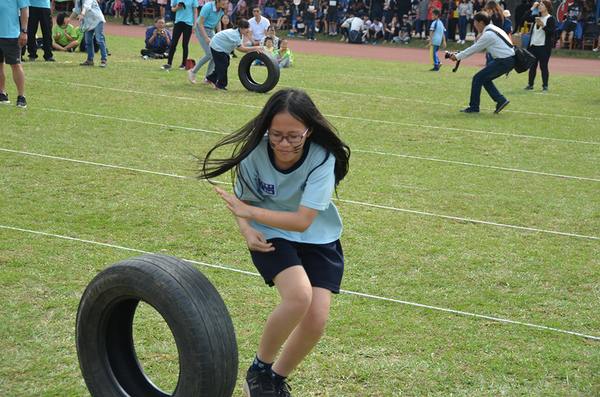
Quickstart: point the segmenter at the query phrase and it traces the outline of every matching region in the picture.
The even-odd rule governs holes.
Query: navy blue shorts
[[[326,289],[339,294],[344,267],[344,260],[340,240],[326,244],[311,244],[292,242],[278,237],[267,241],[272,243],[275,251],[268,252],[250,251],[254,265],[269,286],[274,286],[272,279],[282,271],[293,266],[303,266],[312,286]]]

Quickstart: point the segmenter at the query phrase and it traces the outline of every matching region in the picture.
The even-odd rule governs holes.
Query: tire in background
[[[166,255],[147,254],[118,262],[101,271],[88,285],[79,304],[76,323],[76,342],[79,361],[82,373],[91,395],[95,397],[162,397],[171,395],[157,388],[143,371],[135,351],[132,326],[137,304],[141,301],[148,303],[162,316],[169,327],[176,343],[179,357],[179,377],[173,396],[184,397],[231,397],[235,386],[238,370],[238,353],[234,327],[228,311],[220,295],[207,278],[196,268],[184,260]]]
[[[238,69],[238,73],[240,81],[245,88],[250,91],[260,93],[265,93],[275,88],[279,80],[280,74],[280,69],[278,63],[272,55],[263,52],[259,54],[255,51],[251,51],[246,54],[240,61]],[[252,79],[251,72],[252,63],[257,59],[264,63],[267,69],[268,76],[265,82],[261,84]]]

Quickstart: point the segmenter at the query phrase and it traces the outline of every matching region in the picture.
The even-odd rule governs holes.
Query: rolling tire
[[[236,383],[238,368],[237,344],[233,324],[222,298],[207,278],[196,268],[182,259],[164,255],[147,254],[118,262],[101,271],[89,284],[80,301],[76,322],[76,344],[79,362],[84,379],[92,397],[158,397],[171,396],[152,383],[141,367],[134,348],[132,324],[137,306],[140,300],[148,303],[162,316],[173,334],[179,357],[179,377],[173,396],[186,397],[231,397]]]
[[[275,88],[279,80],[280,74],[280,69],[278,64],[274,57],[269,54],[263,53],[258,54],[256,51],[250,51],[240,61],[238,69],[238,73],[241,84],[249,91],[260,93],[265,93]],[[251,72],[252,63],[257,59],[264,63],[267,69],[268,76],[265,82],[261,84],[252,79]]]

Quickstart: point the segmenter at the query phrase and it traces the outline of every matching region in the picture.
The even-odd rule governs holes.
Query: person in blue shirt
[[[14,81],[17,87],[18,94],[16,106],[26,108],[27,104],[24,94],[25,82],[25,76],[21,64],[21,48],[27,44],[27,29],[22,27],[28,26],[28,14],[29,0],[2,0],[0,3],[0,104],[9,104],[10,102],[6,89],[6,74],[4,68],[5,63],[11,66]]]
[[[198,4],[197,0],[173,0],[171,8],[172,12],[175,13],[175,20],[172,37],[171,45],[169,50],[168,63],[161,67],[164,69],[169,69],[172,67],[172,63],[179,39],[183,35],[182,45],[183,53],[182,63],[179,69],[185,69],[185,65],[188,57],[188,47],[192,32],[192,29],[198,16]]]
[[[171,42],[171,35],[169,31],[165,29],[165,17],[156,17],[154,26],[148,27],[146,30],[146,37],[145,42],[146,46],[145,50],[141,50],[141,55],[153,58],[161,58],[168,57],[168,52]]]
[[[447,45],[446,42],[446,38],[444,24],[440,20],[440,11],[435,8],[432,12],[432,23],[430,29],[429,41],[428,45],[430,48],[430,59],[432,63],[433,67],[430,71],[439,71],[441,65],[437,52],[442,42],[445,49]]]
[[[217,33],[210,42],[211,53],[215,64],[214,70],[206,79],[209,83],[214,85],[216,90],[225,90],[228,83],[227,77],[227,73],[230,62],[230,53],[236,49],[243,52],[248,52],[255,51],[260,54],[264,49],[260,46],[244,46],[242,38],[249,33],[250,23],[244,19],[240,19],[237,25],[238,29],[228,29]]]
[[[270,97],[260,114],[235,133],[224,138],[212,148],[201,162],[202,169],[198,178],[213,178],[232,170],[237,177],[234,196],[219,188],[215,189],[233,214],[246,241],[254,264],[268,286],[276,286],[281,296],[281,304],[272,311],[265,325],[255,358],[247,373],[243,388],[248,397],[280,396],[290,397],[286,379],[318,343],[325,329],[333,295],[339,293],[344,267],[344,259],[341,245],[342,221],[331,198],[338,184],[347,174],[349,167],[350,149],[339,137],[335,129],[319,111],[309,96],[303,90],[285,89],[277,92]],[[223,148],[230,145],[234,150],[232,158],[213,158],[214,153],[224,153]]]
[[[220,20],[227,6],[228,0],[215,0],[215,1],[207,3],[201,8],[200,15],[194,25],[194,32],[205,53],[205,55],[198,61],[193,69],[188,71],[188,79],[193,85],[195,82],[196,75],[204,64],[208,63],[207,69],[204,77],[210,75],[214,69],[214,63],[210,49],[210,42],[216,32],[221,31]],[[206,77],[202,83],[208,84]]]
[[[38,24],[41,28],[43,43],[44,59],[49,62],[54,62],[52,50],[52,30],[53,24],[50,5],[50,0],[29,0],[30,4],[29,9],[29,18],[27,27],[28,33],[28,43],[29,61],[35,61],[37,57],[37,49],[36,34],[38,30]]]
[[[94,58],[95,54],[94,39],[98,44],[101,55],[101,62],[100,67],[107,68],[107,60],[108,50],[107,52],[105,37],[103,33],[104,24],[106,21],[97,1],[98,0],[76,0],[71,19],[78,15],[77,19],[80,21],[80,31],[84,31],[84,38],[88,56],[85,62],[80,63],[81,66],[94,66]]]

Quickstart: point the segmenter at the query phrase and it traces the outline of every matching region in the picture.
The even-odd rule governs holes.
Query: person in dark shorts
[[[221,140],[204,158],[199,178],[213,178],[233,169],[237,178],[234,196],[219,188],[215,188],[235,217],[250,250],[253,262],[267,284],[277,288],[282,298],[281,304],[273,310],[266,323],[254,362],[248,370],[243,388],[248,397],[290,397],[286,379],[318,343],[325,329],[333,294],[339,293],[344,267],[343,253],[340,242],[342,223],[338,212],[331,198],[336,187],[348,172],[350,150],[304,91],[284,88],[269,98],[260,114],[235,133]],[[212,154],[231,144],[235,149],[232,158],[224,159],[213,158]]]
[[[330,31],[329,34],[331,36],[335,36],[337,33],[338,5],[338,0],[327,0],[328,4],[327,12],[326,17],[327,24]]]
[[[14,81],[17,87],[18,94],[17,99],[16,106],[26,108],[27,104],[24,94],[25,82],[24,72],[21,65],[21,48],[27,44],[28,32],[27,28],[20,28],[28,26],[28,12],[29,0],[1,0],[0,6],[0,104],[9,104],[10,102],[6,89],[6,74],[4,68],[5,63],[11,66]]]

